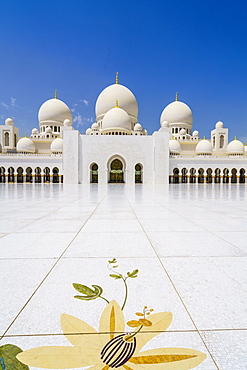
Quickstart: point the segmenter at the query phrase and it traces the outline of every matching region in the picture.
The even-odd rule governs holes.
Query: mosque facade
[[[228,141],[228,130],[221,121],[217,121],[209,139],[201,139],[198,130],[192,130],[193,120],[193,115],[189,106],[177,99],[165,107],[160,118],[160,128],[151,134],[138,122],[138,105],[134,94],[126,87],[120,84],[116,75],[116,82],[103,90],[97,98],[95,109],[96,120],[91,127],[86,130],[86,134],[82,134],[72,126],[73,121],[72,112],[66,104],[55,96],[42,104],[38,113],[39,129],[34,127],[30,136],[20,138],[18,129],[11,118],[7,118],[4,125],[0,125],[0,183],[66,183],[70,184],[87,183],[115,183],[138,184],[144,183],[155,184],[180,183],[245,183],[247,168],[247,147],[239,140]]]

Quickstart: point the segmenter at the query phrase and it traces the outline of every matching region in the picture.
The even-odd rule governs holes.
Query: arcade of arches
[[[173,168],[173,174],[169,178],[169,183],[228,183],[245,183],[245,169],[241,168],[239,171],[235,168],[230,168],[232,169],[225,168],[222,170],[218,168],[214,170],[210,168],[205,169],[201,168],[197,170],[194,168],[183,168],[180,170],[177,168]]]
[[[43,169],[37,167],[33,169],[30,167],[24,168],[20,166],[16,170],[12,167],[5,169],[4,167],[0,167],[0,183],[57,183],[63,183],[63,176],[59,174],[59,168],[55,167],[51,169],[48,166]]]

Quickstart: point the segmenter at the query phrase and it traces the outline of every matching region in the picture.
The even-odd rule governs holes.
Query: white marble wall
[[[69,130],[63,132],[63,165],[64,179],[64,183],[69,184],[78,184],[79,178],[78,172],[79,168],[78,158],[79,142],[78,144],[79,136],[79,132],[76,130]]]
[[[80,155],[79,160],[79,168],[82,169],[79,180],[80,183],[90,183],[90,167],[92,163],[97,163],[98,169],[99,183],[107,183],[109,179],[109,170],[111,161],[115,158],[121,159],[124,165],[124,179],[125,183],[134,184],[135,180],[135,165],[138,163],[142,164],[143,168],[143,183],[153,183],[153,157],[154,153],[153,148],[153,136],[103,136],[81,135],[79,140],[80,146],[79,151]]]

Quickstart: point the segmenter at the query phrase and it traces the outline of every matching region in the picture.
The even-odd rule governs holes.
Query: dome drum
[[[104,135],[110,134],[111,135],[116,135],[114,134],[121,135],[132,135],[132,131],[128,129],[116,127],[112,127],[110,128],[106,128],[101,131],[101,134]]]

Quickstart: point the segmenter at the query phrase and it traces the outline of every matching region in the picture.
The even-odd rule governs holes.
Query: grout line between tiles
[[[178,296],[180,300],[192,322],[196,330],[196,331],[201,339],[211,358],[214,364],[218,370],[220,370],[212,354],[202,336],[193,319],[181,296],[178,291],[173,281],[160,258],[146,232],[139,220],[139,219],[136,214],[132,207],[131,208],[137,219],[153,250],[156,255],[156,256],[164,270],[169,280]],[[130,205],[131,206],[131,203],[129,203]]]
[[[58,263],[62,258],[66,251],[67,251],[71,244],[85,225],[92,216],[103,200],[106,197],[107,193],[106,193],[98,204],[94,210],[88,218],[82,225],[81,227],[70,242],[69,243],[62,253],[57,259],[53,266],[52,266],[48,272],[31,295],[29,298],[18,313],[9,325],[2,335],[0,335],[0,340],[3,338],[13,324],[30,301],[35,294],[41,286],[46,279],[50,274]]]

